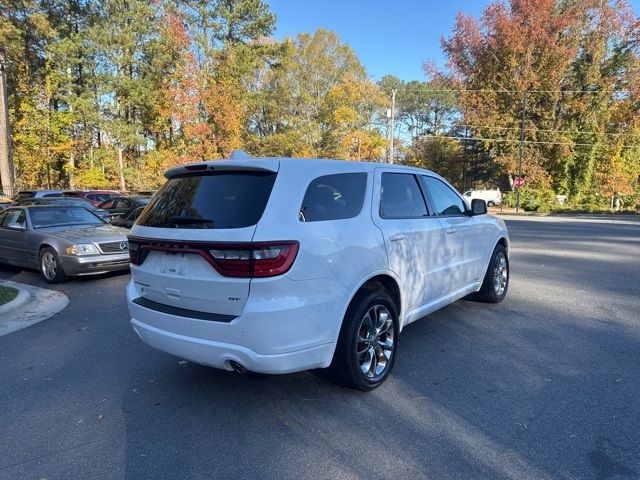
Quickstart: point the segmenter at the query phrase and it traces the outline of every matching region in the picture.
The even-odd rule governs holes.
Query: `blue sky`
[[[355,51],[371,77],[376,81],[386,74],[394,74],[405,80],[424,79],[421,66],[425,60],[434,60],[440,65],[445,64],[440,45],[440,39],[443,35],[448,36],[454,23],[456,12],[461,11],[478,17],[490,1],[484,0],[394,0],[266,0],[277,17],[275,37],[279,39],[302,32],[311,32],[321,27],[337,32],[343,41],[349,43]],[[640,0],[634,0],[630,2],[638,13],[640,5]]]

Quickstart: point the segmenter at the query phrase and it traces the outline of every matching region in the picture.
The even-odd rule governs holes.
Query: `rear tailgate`
[[[206,167],[190,171],[180,166],[156,195],[138,219],[131,232],[130,243],[132,258],[131,272],[135,287],[140,296],[153,302],[193,311],[236,316],[241,316],[249,294],[250,278],[241,278],[221,274],[210,253],[213,249],[230,246],[231,250],[224,250],[223,254],[232,256],[243,245],[252,241],[256,227],[268,200],[277,174],[277,161],[274,168],[233,168],[233,162],[215,162],[215,169]]]

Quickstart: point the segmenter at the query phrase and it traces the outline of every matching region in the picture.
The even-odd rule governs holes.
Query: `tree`
[[[320,29],[312,34],[299,34],[295,40],[287,39],[281,47],[281,54],[276,61],[264,67],[257,76],[252,89],[254,93],[250,106],[246,138],[251,150],[259,154],[301,156],[321,156],[360,159],[379,157],[384,141],[373,122],[384,101],[376,85],[369,80],[364,69],[349,46],[342,43],[335,33]]]
[[[576,201],[582,201],[603,186],[596,172],[613,161],[611,146],[620,135],[627,135],[627,125],[637,123],[638,112],[636,96],[628,86],[637,84],[638,38],[637,20],[625,0],[568,2],[552,0],[512,0],[507,4],[498,1],[488,6],[480,20],[459,14],[451,37],[442,41],[454,78],[464,89],[459,98],[465,126],[469,126],[472,135],[484,139],[484,147],[493,159],[514,174],[517,169],[520,121],[526,94],[524,171],[530,186],[542,188],[552,187],[557,193],[567,193]],[[626,116],[617,118],[613,113],[623,104],[627,105]],[[638,144],[638,136],[628,135],[625,144]]]

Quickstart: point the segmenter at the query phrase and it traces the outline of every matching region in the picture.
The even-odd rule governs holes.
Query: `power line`
[[[565,133],[583,135],[581,134],[600,135],[623,136],[636,137],[640,137],[640,134],[621,133],[613,132],[600,132],[578,131],[562,130],[544,129],[540,129],[533,127],[525,127],[524,130],[540,132]],[[451,127],[458,128],[467,128],[503,130],[520,130],[520,127],[511,127],[474,125],[456,124]]]
[[[477,137],[449,136],[428,134],[424,134],[419,136],[421,137],[438,138],[460,140],[469,140],[493,142],[504,143],[520,143],[520,140],[512,139],[501,139]],[[601,144],[587,143],[561,142],[535,141],[528,140],[524,140],[524,143],[533,144],[559,145],[572,146],[598,146]],[[640,145],[622,145],[621,148],[640,148]]]
[[[600,90],[518,90],[496,89],[433,89],[427,88],[427,92],[444,93],[458,93],[463,92],[486,93],[509,93],[522,95],[524,93],[548,93],[571,94],[592,94],[607,93]],[[630,90],[614,90],[609,93],[615,93],[619,94],[624,93],[630,93]]]

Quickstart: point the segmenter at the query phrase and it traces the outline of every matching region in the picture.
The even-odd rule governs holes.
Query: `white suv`
[[[485,302],[501,302],[508,288],[508,234],[503,221],[486,214],[486,202],[476,199],[471,208],[451,185],[433,172],[404,166],[343,161],[266,158],[206,162],[175,167],[166,173],[168,180],[137,220],[129,238],[132,278],[126,290],[132,326],[143,341],[155,348],[201,364],[238,372],[283,373],[327,367],[332,378],[344,385],[367,391],[384,382],[393,365],[399,334],[406,325],[471,293]]]

